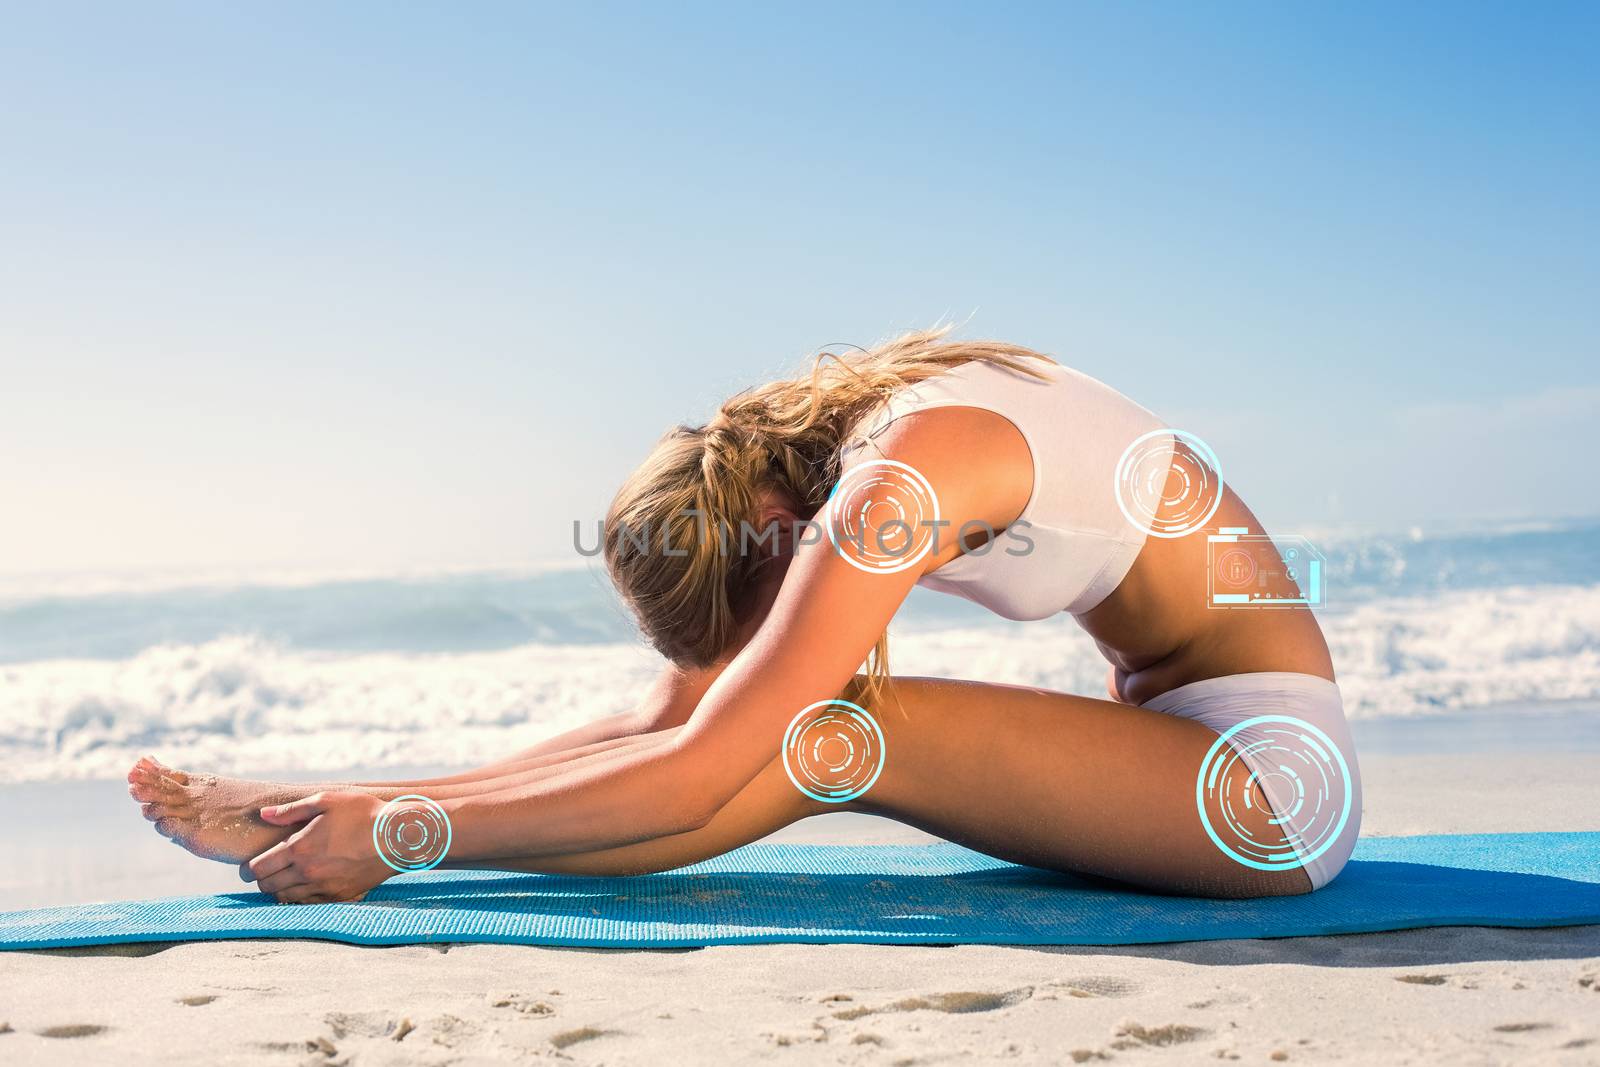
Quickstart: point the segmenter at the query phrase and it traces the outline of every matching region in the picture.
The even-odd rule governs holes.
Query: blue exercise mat
[[[1337,934],[1449,925],[1533,927],[1600,923],[1600,832],[1364,838],[1346,870],[1328,887],[1309,895],[1232,902],[1153,895],[1001,862],[954,845],[892,846],[756,845],[677,872],[626,879],[435,871],[393,879],[358,904],[289,906],[253,892],[0,913],[0,949],[26,949],[126,942],[251,938],[316,938],[375,945],[433,942],[485,942],[638,948],[775,942],[940,944],[951,943],[1102,945]]]

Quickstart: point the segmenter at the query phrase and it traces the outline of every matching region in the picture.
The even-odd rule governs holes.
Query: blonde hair
[[[737,613],[760,557],[730,550],[726,534],[755,524],[764,500],[775,490],[790,497],[802,518],[810,518],[826,501],[840,474],[840,450],[853,426],[897,390],[971,361],[985,361],[1037,377],[1029,363],[1048,358],[1026,348],[994,341],[946,341],[946,326],[907,333],[873,348],[842,357],[825,352],[814,357],[809,375],[771,382],[730,397],[704,427],[678,426],[666,434],[643,464],[626,479],[611,504],[604,525],[604,557],[613,582],[653,646],[675,664],[705,668],[725,655],[738,627]],[[852,684],[853,699],[876,704],[888,693],[887,638],[880,634],[864,678]]]

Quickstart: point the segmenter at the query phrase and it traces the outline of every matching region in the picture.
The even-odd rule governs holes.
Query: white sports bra
[[[1034,472],[1032,496],[1010,530],[979,549],[959,555],[919,580],[918,585],[973,601],[1006,618],[1019,621],[1041,619],[1065,610],[1079,616],[1097,606],[1121,583],[1146,540],[1147,532],[1132,524],[1117,504],[1115,472],[1124,450],[1141,435],[1164,426],[1156,416],[1099,381],[1053,362],[1032,363],[1045,377],[1035,378],[986,361],[973,361],[898,391],[846,435],[843,455],[847,465],[853,451],[869,443],[899,417],[932,408],[955,406],[988,410],[1012,422],[1031,450]]]

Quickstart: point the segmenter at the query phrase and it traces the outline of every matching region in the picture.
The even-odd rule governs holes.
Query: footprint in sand
[[[1448,977],[1444,975],[1430,974],[1413,974],[1396,976],[1394,981],[1411,984],[1437,986],[1446,984]]]
[[[331,1013],[324,1016],[324,1020],[332,1032],[335,1039],[356,1038],[386,1038],[397,1041],[415,1028],[408,1018],[399,1018],[380,1012],[368,1013]]]
[[[205,1006],[219,999],[217,995],[192,995],[178,998],[175,1002],[187,1006]]]
[[[804,1035],[784,1034],[769,1034],[765,1035],[778,1047],[792,1047],[797,1045],[821,1042],[827,1040],[827,1032],[819,1024],[813,1023],[817,1028],[813,1033]]]
[[[1165,1047],[1192,1042],[1211,1033],[1203,1028],[1180,1024],[1169,1024],[1152,1027],[1147,1027],[1135,1022],[1127,1022],[1118,1027],[1116,1039],[1108,1046],[1113,1049],[1124,1050],[1145,1047]]]
[[[446,1048],[454,1048],[464,1041],[476,1038],[480,1029],[476,1023],[452,1014],[445,1013],[434,1017],[426,1021],[433,1042]]]
[[[557,1050],[562,1050],[576,1044],[615,1034],[616,1031],[607,1030],[586,1026],[575,1029],[561,1032],[551,1036],[549,1041]]]
[[[249,1047],[262,1051],[280,1053],[305,1051],[310,1042],[295,1042],[280,1041],[276,1042],[250,1042]]]
[[[1497,1025],[1493,1027],[1494,1031],[1502,1033],[1520,1033],[1554,1028],[1554,1024],[1541,1022],[1520,1022]]]
[[[89,1037],[106,1032],[108,1027],[95,1024],[63,1024],[48,1027],[35,1031],[37,1036],[58,1039],[71,1039]]]
[[[489,996],[489,1006],[500,1008],[509,1008],[526,1015],[535,1016],[545,1016],[554,1014],[555,1008],[547,1002],[537,1000],[515,993]]]
[[[954,1014],[978,1013],[1002,1009],[1031,998],[1033,991],[1030,986],[1002,993],[976,992],[958,992],[924,995],[907,998],[879,1007],[858,1006],[833,1013],[834,1018],[847,1021],[870,1015],[928,1010]]]
[[[1082,998],[1095,997],[1105,997],[1116,998],[1133,996],[1142,992],[1142,987],[1139,983],[1116,976],[1092,975],[1049,983],[1051,988],[1060,989],[1070,996]]]

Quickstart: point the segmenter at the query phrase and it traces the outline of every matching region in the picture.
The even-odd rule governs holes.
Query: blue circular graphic
[[[1166,428],[1146,432],[1127,446],[1119,460],[1112,480],[1117,502],[1128,521],[1151,536],[1170,539],[1186,536],[1208,523],[1220,505],[1224,490],[1221,463],[1214,451],[1199,436],[1182,430]]]
[[[1203,825],[1212,842],[1227,856],[1245,866],[1264,871],[1294,870],[1318,858],[1338,840],[1350,816],[1353,793],[1351,773],[1342,752],[1326,733],[1309,723],[1287,715],[1263,715],[1241,721],[1220,735],[1207,752],[1196,779],[1196,804]],[[1241,813],[1255,806],[1259,795],[1273,796],[1281,810],[1271,809],[1268,823],[1281,833],[1282,839],[1261,840],[1241,823]],[[1213,825],[1208,800],[1220,810],[1222,825]]]
[[[909,464],[886,459],[865,462],[846,470],[832,490],[824,509],[826,530],[837,552],[858,570],[879,573],[894,573],[918,564],[933,549],[934,533],[940,519],[939,502],[930,481]]]
[[[392,869],[400,873],[425,871],[437,866],[446,856],[453,838],[449,817],[436,802],[422,795],[411,794],[398,797],[383,806],[374,820],[373,842],[380,858]]]
[[[784,768],[792,783],[806,796],[824,803],[842,804],[866,794],[884,769],[886,750],[883,734],[872,715],[860,706],[842,699],[822,700],[804,708],[793,719],[785,732],[781,752]]]

